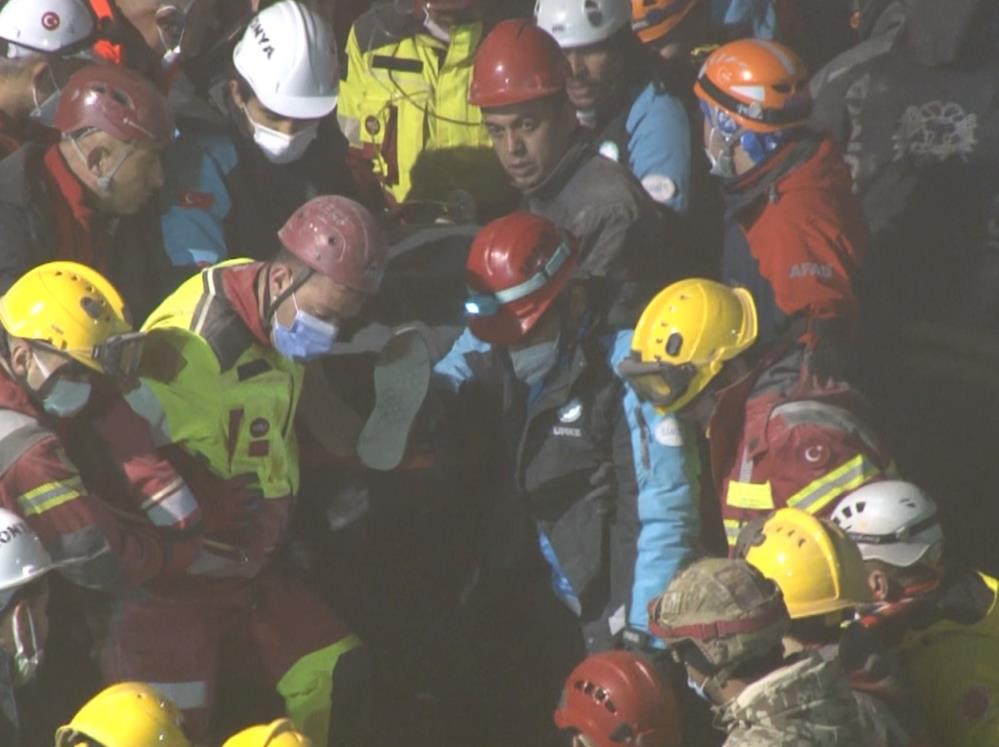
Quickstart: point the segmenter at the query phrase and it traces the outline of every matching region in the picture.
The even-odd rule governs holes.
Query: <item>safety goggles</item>
[[[688,363],[678,365],[659,361],[643,362],[633,353],[631,357],[624,360],[618,364],[618,372],[624,377],[640,399],[657,407],[666,408],[674,404],[686,394],[698,371],[695,365]]]
[[[865,544],[878,545],[907,543],[911,542],[914,536],[930,528],[939,524],[938,516],[934,514],[918,522],[890,534],[870,534],[851,531],[847,533],[850,539],[859,544]]]
[[[490,294],[480,294],[470,290],[471,295],[465,300],[465,310],[467,315],[475,317],[485,317],[497,315],[503,306],[529,296],[547,285],[562,268],[571,257],[571,251],[567,239],[563,236],[562,241],[542,268],[527,280],[513,287]]]
[[[142,356],[145,334],[141,332],[129,332],[109,337],[99,345],[89,349],[60,350],[44,344],[36,345],[39,349],[63,355],[79,355],[88,357],[98,364],[104,374],[119,381],[133,380],[138,374]],[[59,374],[78,379],[91,370],[77,360],[72,360],[70,364],[61,368]]]

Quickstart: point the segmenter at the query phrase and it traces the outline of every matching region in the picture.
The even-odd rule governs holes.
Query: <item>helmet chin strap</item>
[[[127,159],[135,152],[135,148],[129,145],[126,151],[112,169],[107,173],[103,175],[95,177],[95,183],[96,191],[103,195],[107,195],[109,191],[114,178]],[[81,162],[89,172],[90,166],[87,157],[84,153],[78,142],[78,138],[68,138],[70,142]]]

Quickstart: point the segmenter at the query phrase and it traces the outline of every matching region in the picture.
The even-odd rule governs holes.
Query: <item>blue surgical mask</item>
[[[509,352],[515,376],[526,385],[531,387],[543,380],[546,375],[554,368],[558,358],[558,337],[554,340],[548,341],[515,350],[510,348]]]
[[[698,684],[688,673],[687,680],[687,686],[701,699],[709,703],[713,702],[705,690],[707,680]]]
[[[330,353],[335,342],[339,331],[337,325],[319,319],[301,310],[293,292],[292,299],[296,309],[294,320],[290,326],[285,327],[275,318],[273,323],[272,338],[275,348],[284,356],[300,362],[311,360]]]
[[[70,417],[78,413],[88,404],[92,391],[92,384],[88,381],[78,381],[57,377],[42,398],[41,404],[44,411],[53,416],[60,418]],[[35,363],[48,381],[54,374],[35,356]]]

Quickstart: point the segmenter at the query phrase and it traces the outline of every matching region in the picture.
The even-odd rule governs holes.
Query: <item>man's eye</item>
[[[532,120],[523,120],[520,125],[520,129],[523,131],[528,132],[534,131],[538,125],[536,121]]]

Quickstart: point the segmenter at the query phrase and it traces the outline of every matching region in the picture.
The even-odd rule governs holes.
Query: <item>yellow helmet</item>
[[[73,262],[51,262],[31,269],[19,278],[0,299],[0,324],[11,336],[40,342],[71,357],[91,369],[114,376],[134,372],[141,350],[141,335],[133,332],[126,315],[125,304],[117,290],[101,274],[89,267]]]
[[[830,521],[816,517],[801,509],[784,508],[777,511],[768,519],[746,555],[746,560],[779,586],[792,619],[822,615],[855,607],[872,601],[863,559],[858,548],[839,527]]]
[[[225,742],[224,747],[312,747],[313,743],[308,737],[300,733],[288,719],[279,719],[268,725],[253,726],[238,733]]]
[[[58,729],[55,736],[55,747],[74,747],[94,741],[105,747],[192,747],[182,731],[180,709],[149,686],[141,683],[129,682],[109,686],[82,707],[69,724]]]
[[[694,278],[677,282],[664,289],[645,308],[634,331],[631,357],[619,365],[619,371],[629,382],[640,398],[649,401],[665,414],[681,409],[708,385],[725,363],[746,350],[755,342],[758,332],[757,312],[751,293],[744,288],[733,288],[711,280]]]

